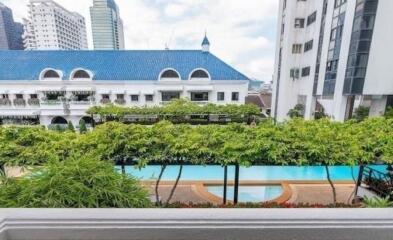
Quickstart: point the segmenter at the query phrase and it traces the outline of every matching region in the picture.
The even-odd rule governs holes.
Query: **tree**
[[[304,105],[302,104],[298,104],[292,109],[290,109],[287,115],[291,118],[302,118],[304,115]]]
[[[386,117],[384,118],[392,119],[393,117],[393,107],[391,106],[389,107],[388,107],[384,115]]]
[[[359,122],[363,121],[367,118],[369,117],[370,109],[370,107],[362,106],[360,106],[355,110],[353,118],[354,119]]]
[[[68,123],[68,131],[75,132],[75,130],[74,126],[70,120]]]
[[[139,185],[136,179],[130,176],[117,173],[112,164],[97,159],[89,156],[74,156],[62,162],[56,161],[51,161],[42,168],[35,169],[32,174],[19,180],[14,179],[6,181],[0,190],[0,207],[9,208],[112,208],[124,208],[149,207],[150,203],[147,191]]]
[[[87,130],[86,123],[84,119],[81,119],[80,121],[79,130],[81,134],[83,134],[87,132]]]

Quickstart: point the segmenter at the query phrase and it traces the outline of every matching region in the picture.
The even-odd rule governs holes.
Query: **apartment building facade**
[[[389,106],[393,106],[393,76],[389,73],[393,66],[393,62],[389,59],[393,52],[393,46],[389,43],[393,37],[393,28],[386,27],[387,22],[392,22],[393,1],[387,0],[281,0],[279,13],[274,81],[272,116],[279,121],[287,119],[289,110],[300,104],[304,109],[304,118],[309,119],[314,119],[316,112],[323,112],[333,120],[342,121],[350,118],[359,106],[369,107],[371,117],[383,114]]]
[[[131,106],[138,107],[164,105],[173,99],[188,98],[193,102],[201,105],[209,103],[222,104],[244,104],[248,92],[249,78],[239,72],[209,52],[209,47],[204,45],[202,50],[151,50],[129,51],[108,50],[102,51],[0,51],[0,61],[9,63],[0,69],[0,124],[39,124],[47,126],[54,124],[66,124],[71,121],[76,127],[83,118],[87,123],[92,121],[86,111],[93,106],[105,105],[110,103],[121,106]]]
[[[84,17],[75,12],[71,12],[55,2],[51,0],[30,0],[29,6],[29,19],[24,19],[24,45],[27,50],[83,50],[88,49],[86,26]]]

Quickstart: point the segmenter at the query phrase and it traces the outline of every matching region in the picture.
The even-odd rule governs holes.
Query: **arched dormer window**
[[[176,70],[172,69],[167,69],[163,71],[160,75],[159,80],[180,80],[180,75]]]
[[[71,80],[77,80],[75,79],[81,80],[92,79],[92,75],[89,71],[82,69],[78,69],[74,70],[71,74]]]
[[[56,71],[52,70],[48,70],[47,73],[46,71],[43,77],[44,79],[49,78],[60,78],[60,76]]]
[[[40,80],[61,80],[62,76],[61,72],[57,70],[48,68],[43,70],[40,75]]]
[[[210,75],[206,70],[202,69],[197,69],[193,71],[190,75],[190,80],[210,80]]]

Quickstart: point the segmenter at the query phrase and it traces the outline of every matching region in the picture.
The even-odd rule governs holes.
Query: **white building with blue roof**
[[[63,124],[70,121],[75,125],[79,125],[80,120],[91,121],[86,114],[86,110],[93,106],[111,103],[124,106],[151,106],[160,105],[177,98],[187,98],[196,103],[201,104],[211,103],[220,104],[244,104],[248,91],[249,78],[218,58],[209,51],[209,42],[206,37],[202,45],[202,50],[147,50],[125,51],[0,51],[0,118],[2,123],[35,124],[49,125],[54,124]]]

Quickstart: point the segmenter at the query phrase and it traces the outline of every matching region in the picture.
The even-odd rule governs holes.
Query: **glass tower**
[[[123,23],[120,17],[119,9],[114,0],[94,0],[93,5],[90,9],[91,20],[92,24],[92,29],[94,48],[96,50],[119,50],[124,49],[124,40]]]
[[[23,41],[22,37],[23,33],[23,25],[19,23],[14,22],[12,11],[12,10],[4,5],[5,4],[0,3],[0,50],[22,50],[24,49],[23,45]]]

